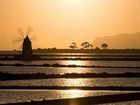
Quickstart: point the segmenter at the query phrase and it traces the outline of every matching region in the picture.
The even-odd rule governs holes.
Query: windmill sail
[[[29,35],[31,32],[32,28],[31,27],[27,28],[26,32],[25,36],[26,35],[24,38],[24,34],[20,28],[19,27],[19,31],[23,39],[22,50],[22,54],[14,57],[17,59],[22,60],[29,60],[40,59],[40,57],[38,56],[33,54],[32,51],[32,43],[29,37]]]

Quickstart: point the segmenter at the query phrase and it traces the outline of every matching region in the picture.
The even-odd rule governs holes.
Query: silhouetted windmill
[[[22,41],[22,54],[20,56],[16,56],[15,58],[25,60],[31,60],[35,58],[36,57],[38,56],[33,55],[32,50],[32,43],[29,36],[31,34],[32,28],[33,27],[28,27],[25,34],[24,33],[22,29],[23,28],[19,28],[18,30],[20,37],[17,37],[19,38],[15,41]]]
[[[29,42],[30,39],[30,43],[32,39],[33,39],[30,34],[31,34],[31,33],[33,29],[32,27],[28,27],[26,31],[26,32],[25,34],[22,28],[19,28],[18,31],[18,38],[17,36],[15,41],[14,39],[14,44],[16,42],[20,43],[18,42],[22,42],[20,49],[23,49],[23,43],[24,41],[26,42],[27,40],[26,41],[24,40],[27,39],[28,39]],[[31,44],[31,46],[32,46],[32,45]]]

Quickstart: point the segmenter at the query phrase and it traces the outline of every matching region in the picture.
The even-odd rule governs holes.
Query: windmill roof
[[[30,40],[28,36],[28,34],[25,38],[25,40],[29,40],[30,42]]]

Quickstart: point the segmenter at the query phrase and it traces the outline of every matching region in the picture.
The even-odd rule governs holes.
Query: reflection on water
[[[82,79],[69,79],[67,82],[67,79],[65,79],[62,84],[64,84],[66,86],[80,86],[85,84],[89,84],[87,82]]]
[[[89,87],[98,86],[122,86],[139,87],[140,85],[140,78],[95,78],[93,79],[89,78],[85,79],[79,78],[81,79],[44,79],[28,80],[18,80],[0,81],[0,86],[85,86]]]
[[[77,60],[77,61],[72,60],[68,60],[66,61],[60,61],[60,64],[71,65],[79,65],[81,66],[86,65],[84,66],[89,65],[90,65],[90,62],[86,62]]]
[[[3,89],[1,90],[0,91],[0,104],[8,103],[25,102],[33,100],[39,101],[40,100],[46,99],[47,100],[61,99],[72,98],[81,97],[96,96],[107,95],[111,94],[109,95],[124,93],[132,93],[128,91],[94,91],[78,90],[30,90],[30,89],[25,90],[21,90],[15,89],[17,90],[11,89],[9,90]],[[137,105],[140,102],[140,101],[137,101]]]
[[[15,74],[29,74],[38,73],[53,74],[59,74],[61,75],[67,73],[85,73],[83,74],[88,73],[103,73],[103,72],[115,74],[116,73],[124,73],[129,72],[136,73],[140,73],[140,72],[139,68],[132,68],[134,69],[130,68],[81,68],[79,67],[75,68],[59,67],[60,68],[54,67],[47,67],[49,68],[43,67],[0,67],[0,72],[3,72]]]
[[[108,66],[123,67],[140,67],[140,61],[88,61],[74,60],[42,60],[38,61],[25,62],[21,61],[0,61],[0,63],[5,64],[14,64],[18,63],[27,65],[31,64],[42,65],[46,63],[49,64],[56,64],[56,63],[64,65],[74,64],[75,65],[80,65],[93,66],[91,65],[100,66]]]
[[[75,90],[77,89],[72,89],[68,90],[64,90],[64,92],[68,94],[67,98],[68,97],[74,98],[79,97],[86,96],[86,92],[82,90],[77,90],[79,89]]]
[[[81,90],[67,90],[68,94],[69,92],[70,97],[74,97],[72,98],[78,97],[84,95],[85,96],[84,92],[85,94],[85,92]],[[77,101],[70,101],[69,105],[79,105]]]
[[[69,90],[13,90],[9,89],[9,90],[0,89],[0,104],[5,103],[26,102],[26,101],[35,100],[44,100],[42,99],[51,100],[55,99],[74,98],[78,97],[97,96],[111,94],[127,93],[125,92],[127,91],[95,91],[79,90],[75,89]],[[18,80],[4,81],[0,81],[0,86],[84,86],[88,87],[99,86],[130,86],[139,87],[140,85],[140,78],[88,78],[68,79],[61,78],[57,79],[46,79],[26,80]],[[38,73],[55,74],[59,74],[61,75],[67,73],[101,73],[105,72],[110,73],[115,73],[136,72],[140,72],[139,68],[111,68],[81,68],[79,67],[75,68],[71,68],[67,67],[63,68],[59,67],[60,68],[54,67],[9,67],[11,66],[3,67],[0,66],[0,72],[4,72],[21,74]],[[91,65],[100,66],[105,66],[126,67],[140,67],[140,61],[99,61],[69,60],[40,60],[36,61],[27,62],[19,61],[0,61],[0,63],[5,64],[14,64],[19,63],[27,65],[33,64],[40,65],[47,63],[48,64],[56,64],[56,63],[64,65],[80,65],[93,66]],[[83,55],[83,59],[85,57],[90,57],[88,54],[83,53],[77,55]],[[73,59],[77,57],[82,57],[80,56],[61,56],[71,58]],[[140,104],[139,100],[136,104]],[[73,54],[69,54],[71,55],[75,55],[75,53]],[[129,104],[134,104],[134,102],[133,102]],[[77,104],[75,103],[71,103],[71,104]],[[57,54],[55,55],[59,55],[61,54]],[[122,105],[125,104],[124,102]],[[67,52],[66,55],[68,55]],[[89,56],[84,56],[87,55]]]

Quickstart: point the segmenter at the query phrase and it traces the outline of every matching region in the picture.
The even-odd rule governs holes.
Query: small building
[[[29,39],[28,35],[24,38],[23,43],[22,50],[22,54],[18,55],[15,56],[15,59],[18,60],[29,60],[27,61],[32,60],[39,60],[40,58],[40,56],[36,55],[33,54],[32,49],[32,44],[30,38]]]
[[[28,36],[26,36],[23,42],[22,53],[22,55],[27,57],[32,55],[32,44]]]

